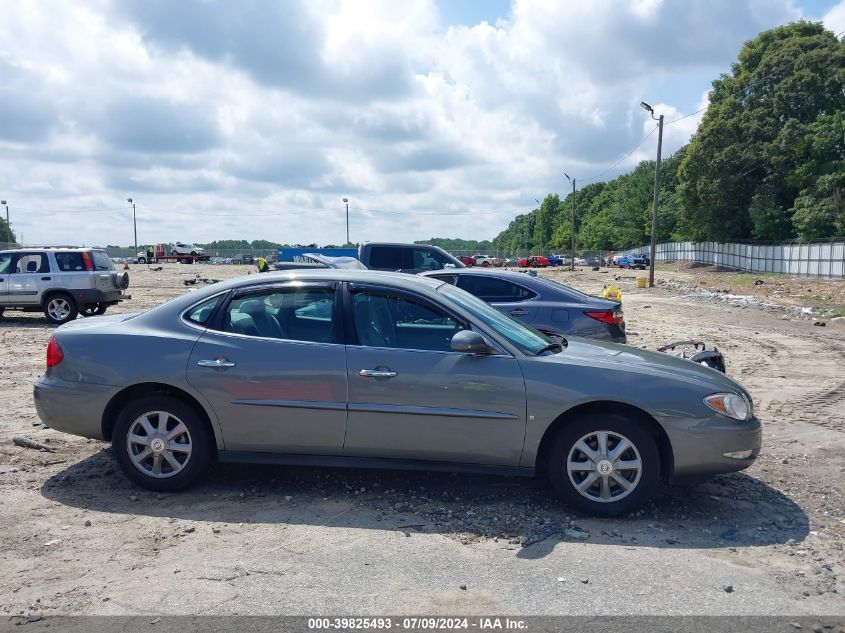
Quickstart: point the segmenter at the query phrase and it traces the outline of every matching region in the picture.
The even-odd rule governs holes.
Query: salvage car
[[[503,312],[528,324],[550,337],[578,336],[622,343],[626,342],[624,314],[620,303],[588,295],[549,278],[512,271],[501,271],[470,269],[429,272],[422,274],[452,284],[489,303]]]
[[[382,272],[328,269],[267,273],[203,287],[139,315],[119,315],[67,324],[56,329],[47,346],[47,369],[33,387],[37,415],[54,430],[111,442],[115,459],[128,479],[149,490],[172,491],[194,484],[214,461],[466,471],[547,477],[554,491],[575,508],[609,517],[637,509],[652,497],[658,481],[736,471],[752,465],[761,447],[761,428],[747,390],[724,375],[680,358],[636,348],[585,339],[554,341],[453,285],[425,277]]]

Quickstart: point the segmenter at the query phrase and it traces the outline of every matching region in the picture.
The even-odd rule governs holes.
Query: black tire
[[[172,255],[177,256],[179,254],[177,250],[175,248],[171,253]]]
[[[195,251],[191,251],[191,253],[189,254],[193,255],[197,255],[197,252]]]
[[[547,471],[551,485],[556,494],[569,505],[590,514],[607,517],[623,515],[636,510],[649,501],[653,494],[660,475],[660,460],[656,441],[637,419],[614,413],[591,413],[561,427],[553,438],[548,458]],[[619,475],[635,486],[627,493],[616,481],[613,474],[608,478],[610,497],[619,496],[619,500],[603,502],[596,500],[601,494],[601,475],[595,484],[587,487],[586,496],[576,489],[573,478],[583,477],[582,481],[596,473],[573,472],[572,479],[567,468],[567,462],[571,453],[574,457],[584,455],[574,446],[587,435],[605,430],[612,436],[608,441],[608,454],[612,452],[618,443],[610,444],[619,436],[623,436],[634,446],[634,451],[624,450],[620,456],[632,461],[638,452],[641,466],[638,477],[632,470],[626,470]],[[598,444],[590,445],[591,438],[586,440],[588,448],[596,448]],[[603,460],[594,463],[601,465]]]
[[[78,308],[74,299],[70,294],[62,292],[57,292],[47,296],[43,305],[43,311],[49,322],[60,325],[73,320],[78,316]]]
[[[0,318],[2,318],[4,313],[5,308],[4,307],[0,307]]]
[[[132,482],[145,489],[161,492],[170,492],[185,488],[195,483],[206,473],[213,454],[213,438],[207,427],[193,408],[180,399],[161,394],[147,396],[131,402],[119,413],[112,434],[112,445],[115,458],[122,471]],[[146,414],[154,430],[159,430],[160,416],[153,416],[151,412],[166,412],[170,417],[165,423],[166,429],[172,430],[179,421],[187,428],[187,436],[191,449],[180,470],[175,471],[163,457],[159,458],[162,477],[152,476],[154,453],[140,467],[135,464],[130,453],[139,454],[143,449],[137,444],[130,446],[128,439],[130,431],[139,419]],[[179,459],[185,454],[174,450],[173,454]],[[184,433],[180,438],[185,439]]]
[[[137,259],[137,263],[140,264],[145,264],[147,263],[147,259],[144,257],[140,257]]]

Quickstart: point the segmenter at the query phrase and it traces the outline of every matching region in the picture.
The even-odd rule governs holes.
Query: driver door
[[[497,465],[518,465],[522,451],[525,431],[526,403],[524,381],[518,362],[509,355],[475,355],[450,351],[451,336],[469,325],[429,299],[412,294],[370,285],[349,285],[345,294],[345,311],[347,324],[347,375],[349,400],[343,455]]]

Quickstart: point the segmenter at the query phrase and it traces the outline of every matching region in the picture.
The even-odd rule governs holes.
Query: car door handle
[[[47,276],[43,277],[41,277],[41,280],[44,281],[50,281],[51,279],[51,277]]]
[[[201,367],[220,368],[228,368],[235,367],[236,363],[228,360],[224,358],[219,358],[212,360],[201,360],[197,361],[197,365]]]
[[[514,309],[509,313],[513,316],[524,316],[528,314],[528,311],[521,309]]]
[[[399,374],[396,372],[391,370],[371,369],[363,369],[359,371],[359,376],[363,377],[386,378],[392,378],[397,376]]]

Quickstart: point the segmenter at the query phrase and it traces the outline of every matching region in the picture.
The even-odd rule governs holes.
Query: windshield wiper
[[[563,345],[558,342],[552,342],[544,347],[538,351],[535,355],[538,356],[546,352],[551,352],[558,353],[563,350]]]

